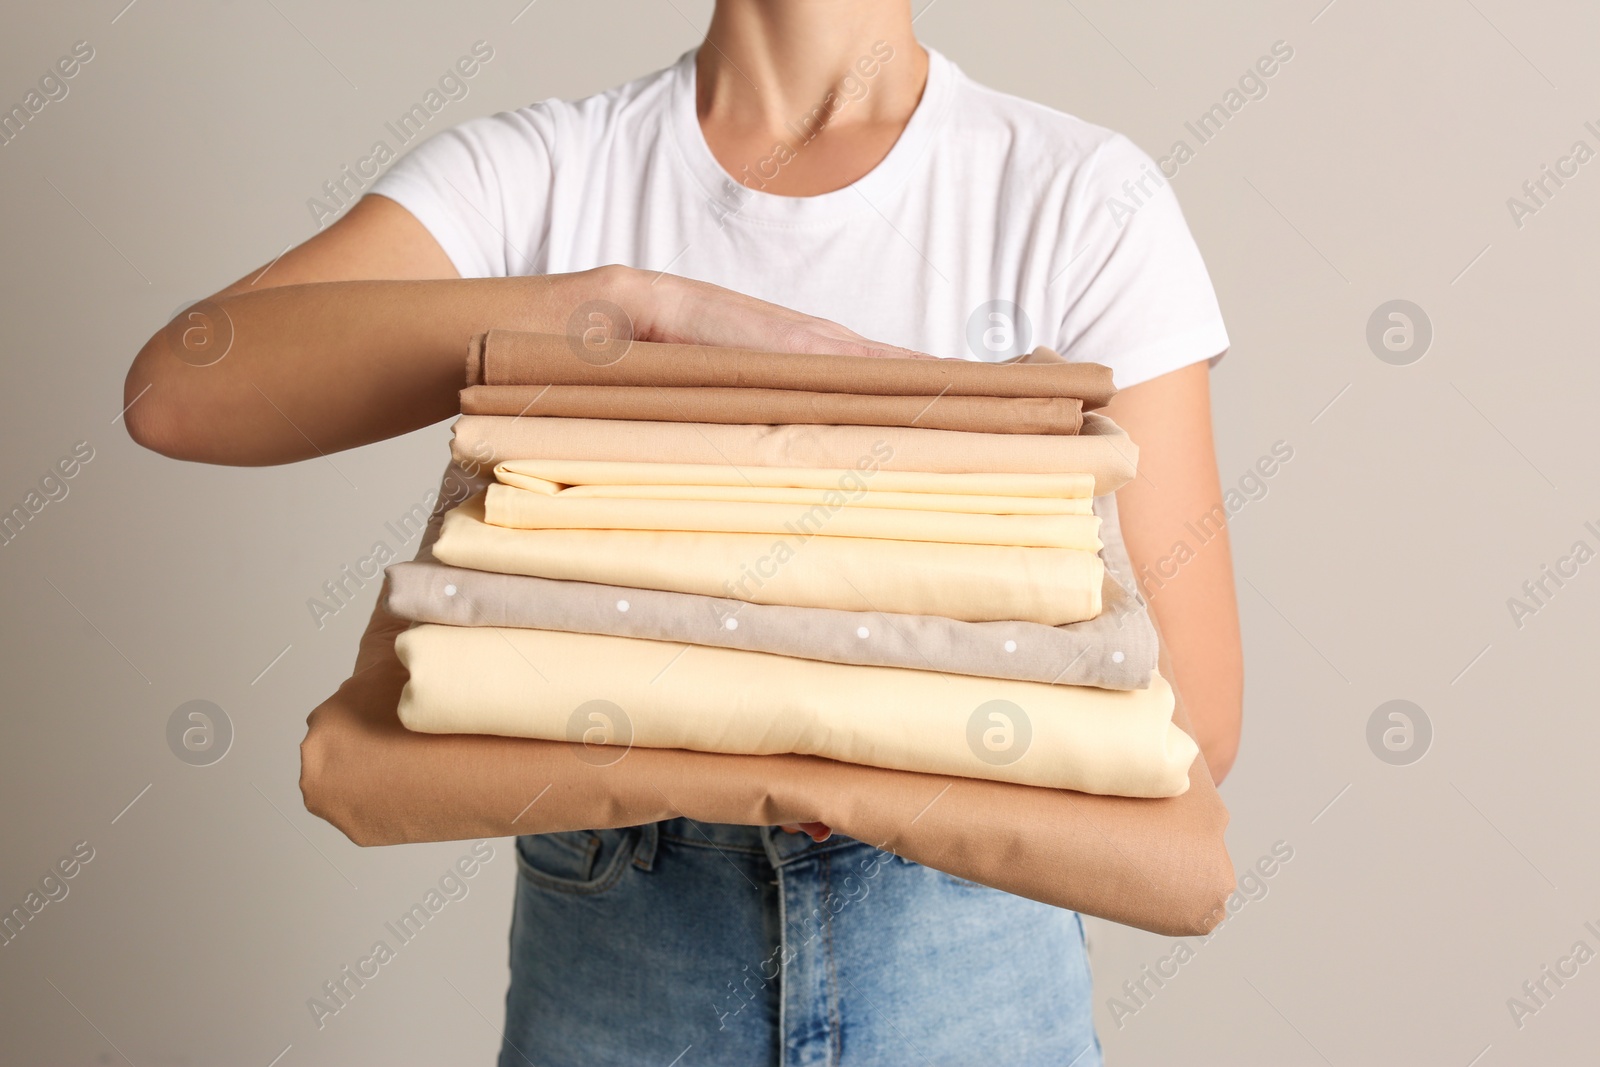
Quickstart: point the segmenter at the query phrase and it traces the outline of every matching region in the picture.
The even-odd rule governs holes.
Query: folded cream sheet
[[[1006,475],[1078,473],[1093,477],[1093,497],[1111,493],[1136,476],[1138,449],[1109,417],[1087,414],[1080,435],[982,434],[933,429],[826,425],[711,424],[563,418],[462,415],[454,424],[452,456],[468,470],[520,459],[612,461],[859,471],[876,485],[884,473],[912,472],[993,476],[1002,484]]]
[[[1146,608],[1128,583],[1132,572],[1118,527],[1114,496],[1093,501],[1102,521],[1104,577],[1101,614],[1089,620],[1057,627],[1016,621],[966,622],[927,615],[892,614],[749,603],[727,598],[487,572],[420,559],[388,567],[387,610],[406,620],[462,626],[492,626],[564,630],[744,649],[830,662],[913,668],[979,676],[1118,689],[1146,688],[1157,663],[1157,639]]]
[[[807,505],[737,500],[594,497],[548,494],[498,483],[488,488],[485,503],[485,521],[496,526],[520,529],[615,530],[666,531],[844,537],[986,545],[1063,548],[1098,552],[1100,519],[1092,515],[1002,515],[871,507],[821,503]]]
[[[395,648],[410,677],[400,699],[399,716],[408,729],[429,733],[479,733],[614,746],[621,760],[630,745],[747,755],[799,753],[870,766],[1133,797],[1170,797],[1183,793],[1198,746],[1172,722],[1173,692],[1158,673],[1147,689],[1122,691],[976,678],[897,668],[832,664],[755,652],[578,633],[419,624],[399,636]]]
[[[782,535],[635,530],[510,529],[486,523],[482,494],[446,513],[434,553],[443,563],[487,571],[724,597],[756,603],[941,616],[964,621],[1022,620],[1052,626],[1091,619],[1100,613],[1104,567],[1097,553],[1083,550],[923,542],[786,533]]]

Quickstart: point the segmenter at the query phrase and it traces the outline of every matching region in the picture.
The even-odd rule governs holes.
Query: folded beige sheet
[[[803,468],[871,472],[874,485],[883,473],[904,472],[986,475],[1079,473],[1093,476],[1092,497],[1111,493],[1136,476],[1138,450],[1124,432],[1105,416],[1089,414],[1079,435],[984,434],[914,428],[842,426],[716,424],[463,415],[455,422],[452,454],[461,465],[487,467],[517,459],[614,461],[754,467]]]
[[[827,424],[918,427],[973,432],[1043,434],[1076,434],[1082,426],[1082,402],[1076,398],[973,396],[887,396],[774,389],[608,385],[471,385],[460,392],[462,414],[598,418],[680,422]]]
[[[836,664],[740,650],[559,631],[416,625],[399,636],[395,650],[410,674],[398,710],[407,728],[428,733],[481,733],[612,745],[619,760],[630,746],[685,749],[739,755],[806,754],[877,767],[988,779],[1107,795],[1162,797],[1178,795],[1188,787],[1188,768],[1198,751],[1194,742],[1171,722],[1173,691],[1158,674],[1147,689],[1123,691],[957,676],[917,670]]]
[[[1046,360],[994,364],[962,359],[916,359],[764,352],[755,350],[633,341],[609,345],[603,354],[585,348],[578,337],[496,329],[473,338],[467,357],[466,385],[585,385],[770,389],[885,396],[1065,397],[1082,399],[1084,408],[1102,407],[1115,393],[1111,369],[1100,364]]]
[[[1104,564],[1094,552],[1073,549],[1013,547],[788,534],[692,533],[639,530],[513,530],[485,523],[483,496],[475,497],[447,513],[433,551],[441,562],[480,570],[726,597],[756,603],[941,616],[964,621],[1021,620],[1052,626],[1091,619],[1100,613]]]

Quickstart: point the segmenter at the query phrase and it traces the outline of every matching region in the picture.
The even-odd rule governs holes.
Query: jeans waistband
[[[780,828],[708,823],[682,817],[678,817],[646,826],[638,847],[649,856],[644,863],[652,863],[657,840],[664,836],[681,844],[754,854],[766,854],[775,866],[803,858],[850,847],[867,847],[864,842],[836,833],[823,842],[815,842],[806,834],[791,833]]]

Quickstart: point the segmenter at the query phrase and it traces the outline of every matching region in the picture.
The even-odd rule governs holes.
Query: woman
[[[704,44],[672,67],[582,102],[550,101],[439,133],[399,162],[338,222],[213,298],[233,327],[227,359],[200,369],[152,337],[127,376],[128,427],[137,441],[174,457],[228,464],[286,463],[380,440],[454,415],[463,338],[492,326],[559,332],[600,324],[642,339],[888,357],[934,354],[1000,359],[1040,343],[1113,367],[1121,391],[1108,412],[1141,444],[1141,477],[1118,495],[1129,551],[1170,649],[1175,673],[1213,775],[1227,773],[1239,738],[1242,668],[1226,535],[1168,566],[1187,523],[1221,507],[1209,419],[1208,364],[1228,346],[1211,284],[1175,201],[1147,156],[1118,134],[982,87],[915,40],[906,0],[720,0]],[[648,827],[519,838],[520,872],[502,1064],[969,1064],[994,1055],[1009,1065],[1100,1063],[1082,929],[1077,915],[962,882],[810,825],[788,831],[676,821]]]

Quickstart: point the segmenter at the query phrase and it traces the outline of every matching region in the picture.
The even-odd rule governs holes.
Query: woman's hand
[[[935,358],[927,354],[872,341],[830,320],[818,318],[704,282],[611,265],[592,273],[603,276],[597,286],[619,294],[621,306],[632,319],[633,339],[774,351],[898,358]]]
[[[315,458],[409,432],[458,414],[468,339],[493,327],[559,334],[589,328],[590,310],[600,307],[610,336],[789,352],[928,358],[921,353],[873,342],[835,323],[691,279],[616,266],[555,275],[462,280],[441,247],[406,209],[380,196],[368,196],[327,229],[158,330],[134,361],[125,382],[126,428],[140,444],[176,458],[221,464],[266,465]]]
[[[821,822],[808,822],[797,824],[783,824],[779,828],[792,833],[805,833],[811,836],[814,842],[819,843],[828,839],[832,834],[831,828]]]

